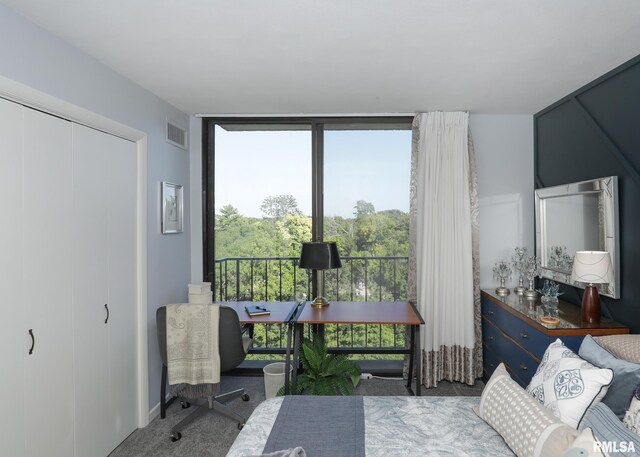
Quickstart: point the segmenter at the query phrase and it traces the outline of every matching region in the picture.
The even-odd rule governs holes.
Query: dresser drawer
[[[500,340],[502,339],[502,335],[498,329],[493,325],[485,318],[482,318],[482,323],[483,341],[484,345],[488,347],[494,351],[494,353],[499,354],[501,349]]]
[[[516,345],[512,344],[502,353],[502,359],[504,362],[511,370],[519,380],[523,381],[525,385],[528,384],[535,373],[539,364],[540,363],[527,352]]]
[[[483,316],[499,328],[521,346],[539,359],[541,359],[549,343],[549,337],[510,313],[488,300],[484,299],[482,303],[482,312]]]
[[[483,347],[483,370],[485,374],[487,380],[490,378],[494,371],[501,362],[498,357],[491,348],[490,348],[485,345]]]

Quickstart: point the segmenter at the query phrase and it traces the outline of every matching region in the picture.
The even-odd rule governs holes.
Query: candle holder
[[[510,291],[505,285],[506,280],[511,277],[512,271],[508,263],[504,261],[498,261],[495,265],[493,269],[494,277],[500,281],[500,286],[495,290],[496,294],[503,296],[509,295]]]
[[[535,277],[540,275],[541,271],[541,267],[540,262],[535,256],[531,256],[526,258],[524,264],[524,273],[528,280],[528,289],[524,292],[524,296],[528,299],[534,299],[537,297],[537,293],[534,287],[534,281]]]
[[[512,263],[514,268],[518,273],[518,285],[513,289],[515,294],[522,296],[526,289],[524,286],[524,262],[527,257],[527,247],[516,247],[512,256]]]

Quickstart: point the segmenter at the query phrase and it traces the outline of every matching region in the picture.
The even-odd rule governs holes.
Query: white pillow
[[[605,456],[600,447],[596,444],[596,440],[592,431],[590,428],[585,428],[575,440],[573,444],[567,449],[563,456],[564,457],[605,457]]]
[[[614,377],[613,369],[605,368],[599,368],[582,359],[563,344],[558,338],[554,343],[549,345],[536,372],[526,390],[565,423],[576,428],[589,407],[598,403],[605,395]]]
[[[566,449],[575,439],[579,433],[574,429],[560,421],[548,410],[531,397],[519,384],[512,380],[504,365],[500,364],[496,369],[483,390],[479,405],[473,410],[500,435],[515,454],[519,457],[561,457]]]

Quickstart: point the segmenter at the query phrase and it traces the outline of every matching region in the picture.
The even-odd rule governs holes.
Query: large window
[[[326,273],[322,294],[329,300],[360,301],[393,301],[406,299],[409,218],[408,214],[411,135],[409,118],[317,119],[205,119],[204,177],[205,197],[204,270],[206,279],[213,283],[216,300],[285,301],[313,298],[314,284],[309,273],[296,267],[301,243],[313,240],[337,241],[343,262],[343,268]],[[326,332],[328,343],[334,346],[398,346],[404,344],[404,330],[377,326],[366,331],[363,326],[334,327]],[[265,347],[282,347],[282,329],[268,329],[258,342]]]

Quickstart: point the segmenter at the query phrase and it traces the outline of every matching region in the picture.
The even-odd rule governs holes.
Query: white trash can
[[[266,399],[275,397],[279,389],[284,386],[285,380],[285,362],[277,362],[266,365],[263,369],[265,388],[265,395]],[[293,367],[289,366],[289,371],[290,381]]]

